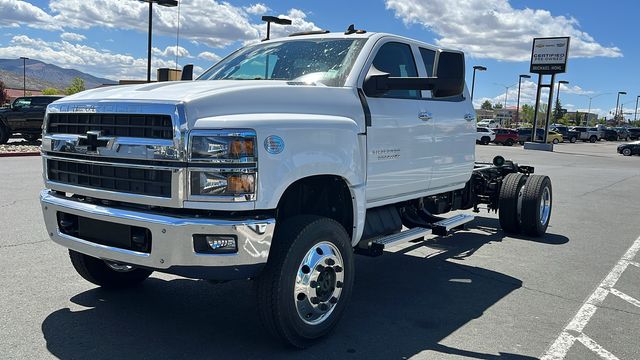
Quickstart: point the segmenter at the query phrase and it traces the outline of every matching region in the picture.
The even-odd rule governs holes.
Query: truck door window
[[[389,73],[391,77],[418,77],[417,69],[411,48],[408,44],[393,42],[388,42],[381,47],[375,57],[372,65],[382,72]],[[385,93],[382,97],[415,99],[418,99],[418,91],[414,90],[393,90]]]
[[[420,54],[422,59],[425,66],[426,73],[428,77],[432,77],[434,73],[435,56],[436,54],[434,50],[431,50],[423,48],[419,48]]]

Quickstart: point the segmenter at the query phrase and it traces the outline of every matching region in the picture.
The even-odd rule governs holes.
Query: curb
[[[6,153],[0,153],[0,157],[12,157],[31,156],[40,156],[41,154],[41,152],[10,152]]]

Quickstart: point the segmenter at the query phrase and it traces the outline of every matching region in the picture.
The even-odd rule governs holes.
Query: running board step
[[[354,249],[355,253],[374,257],[382,255],[385,248],[387,248],[414,240],[423,238],[425,236],[431,233],[431,229],[418,227],[407,230],[375,239],[363,241]]]
[[[452,233],[452,230],[456,230],[463,227],[467,223],[474,220],[475,216],[466,214],[459,214],[449,218],[445,219],[437,222],[432,225],[432,234],[440,236],[446,236]]]

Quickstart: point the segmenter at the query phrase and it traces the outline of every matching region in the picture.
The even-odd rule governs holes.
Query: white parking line
[[[577,340],[604,359],[612,360],[619,359],[583,333],[584,328],[595,313],[598,307],[604,300],[609,293],[611,293],[635,305],[640,307],[640,301],[613,288],[618,280],[629,265],[640,267],[639,263],[632,260],[640,250],[640,237],[638,237],[631,246],[614,267],[585,302],[574,317],[563,330],[558,337],[541,358],[541,360],[559,360],[565,358],[569,350]],[[570,332],[578,333],[574,335]]]

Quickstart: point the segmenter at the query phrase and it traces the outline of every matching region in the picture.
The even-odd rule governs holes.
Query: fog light
[[[194,250],[198,253],[220,254],[237,253],[237,240],[235,236],[227,235],[194,235]]]

